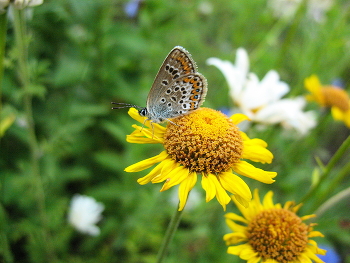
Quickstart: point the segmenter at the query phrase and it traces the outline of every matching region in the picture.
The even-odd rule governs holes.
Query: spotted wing
[[[162,95],[158,98],[155,106],[150,109],[152,116],[157,113],[161,112],[161,118],[166,119],[173,118],[187,114],[196,109],[199,108],[204,101],[207,93],[207,83],[206,79],[202,74],[198,73],[192,73],[184,76],[180,77],[175,80],[170,84]]]
[[[175,46],[170,52],[164,61],[157,74],[148,96],[147,101],[147,105],[148,111],[157,104],[159,100],[172,83],[181,77],[189,74],[193,74],[197,72],[196,64],[192,58],[189,52],[180,46]]]

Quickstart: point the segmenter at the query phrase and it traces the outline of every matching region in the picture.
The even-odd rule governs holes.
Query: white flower
[[[289,87],[285,82],[281,81],[278,73],[271,69],[260,82],[257,75],[253,73],[249,73],[249,60],[247,52],[242,48],[238,48],[236,55],[236,60],[235,65],[228,61],[223,61],[217,58],[208,58],[207,64],[216,66],[224,75],[229,86],[230,96],[241,112],[249,117],[252,121],[264,124],[280,124],[286,128],[293,128],[302,134],[306,134],[308,130],[315,126],[315,115],[311,112],[304,113],[301,109],[305,106],[305,102],[303,98],[285,99],[281,98],[289,92]]]
[[[35,6],[40,5],[43,3],[43,0],[15,0],[14,2],[14,6],[18,9],[22,9],[26,7],[31,7]]]
[[[289,19],[294,17],[296,13],[302,2],[302,0],[269,0],[268,5],[273,11],[274,15],[277,17],[289,18]],[[307,15],[313,19],[317,22],[322,22],[325,18],[325,13],[332,7],[334,0],[308,0],[307,3]]]
[[[7,0],[0,0],[0,14],[4,13],[5,12],[5,8],[11,3],[13,3],[13,6],[18,9],[22,9],[26,7],[31,7],[35,6],[40,5],[43,3],[43,0],[13,0],[15,1]]]
[[[4,13],[5,12],[5,8],[9,5],[10,1],[11,0],[0,0],[0,14]]]
[[[73,197],[71,201],[70,208],[68,216],[68,220],[71,225],[75,227],[78,231],[95,236],[99,235],[100,230],[95,224],[100,221],[102,217],[101,214],[104,209],[104,204],[96,202],[94,198],[88,196],[76,194]]]

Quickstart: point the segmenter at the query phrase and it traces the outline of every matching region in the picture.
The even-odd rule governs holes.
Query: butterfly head
[[[138,111],[138,112],[140,116],[144,117],[148,117],[149,114],[147,108],[146,107],[141,109]]]

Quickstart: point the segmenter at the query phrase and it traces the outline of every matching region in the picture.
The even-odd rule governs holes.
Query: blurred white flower
[[[0,0],[0,14],[4,13],[5,12],[5,8],[11,3],[12,3],[14,7],[18,9],[22,9],[26,7],[31,7],[35,6],[40,5],[43,3],[43,0],[11,0]]]
[[[302,1],[303,0],[269,0],[268,3],[268,7],[272,9],[274,16],[280,18],[292,18],[295,14],[298,8]]]
[[[315,116],[311,111],[306,113],[302,111],[306,101],[301,97],[292,99],[283,99],[281,98],[289,92],[289,86],[284,82],[280,80],[279,75],[276,71],[270,70],[261,81],[260,81],[255,73],[249,73],[249,60],[248,55],[245,49],[239,48],[236,54],[236,60],[235,65],[228,61],[223,61],[217,58],[209,58],[206,64],[216,66],[224,75],[229,86],[229,92],[232,99],[239,109],[240,112],[248,116],[254,122],[265,124],[280,124],[286,128],[293,128],[301,134],[305,134],[316,125]]]
[[[213,6],[211,2],[207,1],[204,1],[200,2],[200,3],[198,7],[199,12],[204,15],[210,15],[213,11]]]
[[[200,191],[199,191],[195,188],[193,188],[189,193],[189,194],[185,207],[186,211],[189,211],[194,209],[200,205],[202,201],[202,197],[203,198]],[[170,201],[174,207],[179,205],[179,195],[178,190],[174,188],[170,196]]]
[[[40,5],[43,3],[43,0],[15,0],[14,2],[14,6],[19,9],[22,9],[26,7],[31,7],[35,6]]]
[[[95,236],[99,235],[100,230],[95,224],[100,221],[102,217],[101,214],[104,209],[104,204],[96,202],[94,198],[88,196],[76,194],[73,197],[70,204],[70,209],[68,215],[68,220],[71,225],[75,227],[78,231]]]
[[[281,18],[287,18],[292,19],[295,15],[295,14],[303,0],[269,0],[268,3],[269,8],[271,8],[275,16]],[[307,0],[307,15],[313,19],[317,22],[322,22],[325,18],[325,13],[332,7],[334,0]]]
[[[4,13],[5,12],[5,8],[9,5],[10,1],[11,0],[0,0],[0,14]]]

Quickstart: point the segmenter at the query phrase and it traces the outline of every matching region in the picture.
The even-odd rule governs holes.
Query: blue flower
[[[328,245],[319,245],[320,248],[327,250],[327,251],[326,255],[318,255],[318,257],[322,260],[327,263],[339,263],[341,262],[341,258],[340,257],[334,249],[334,248]]]

